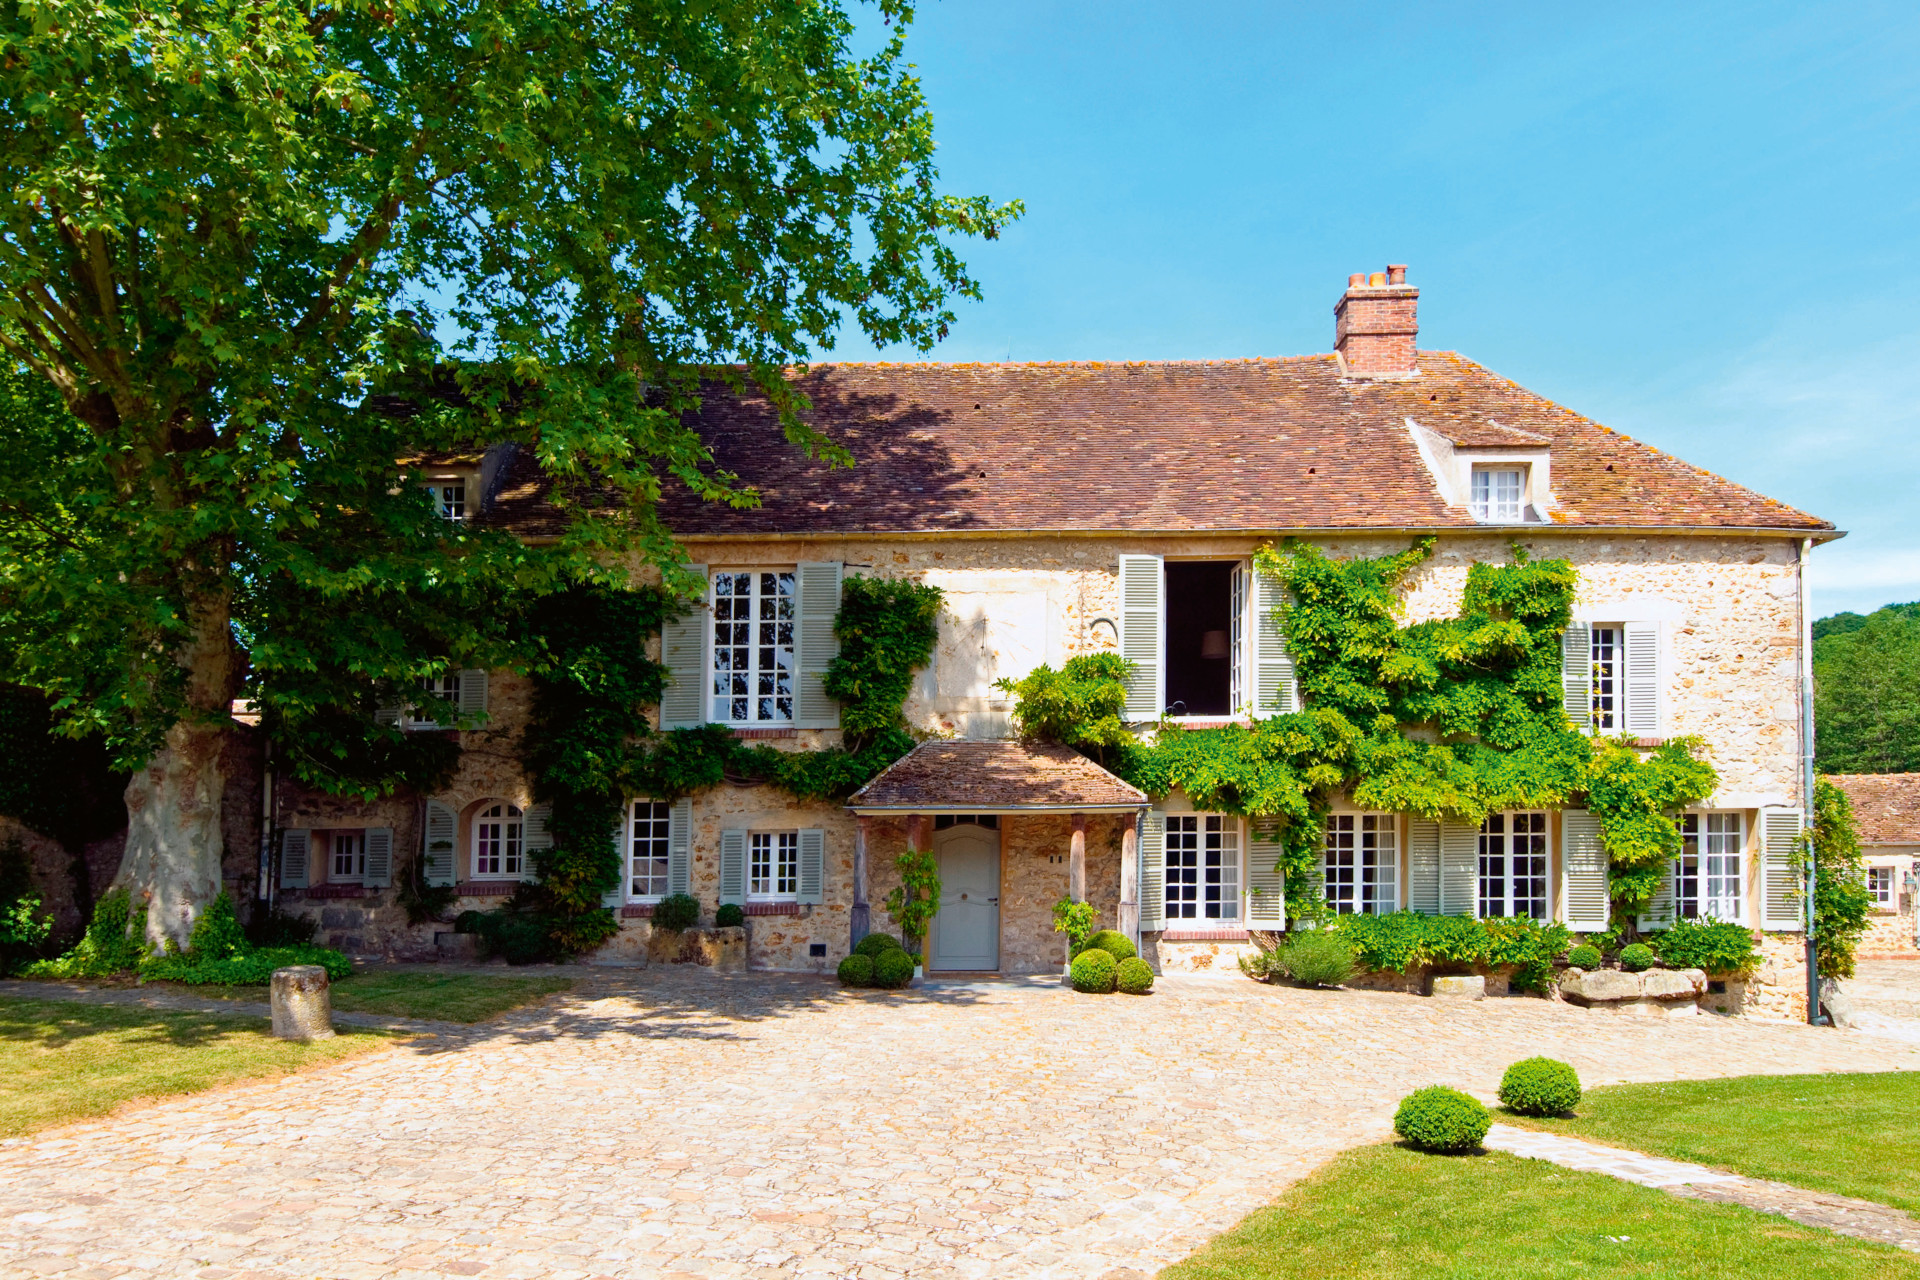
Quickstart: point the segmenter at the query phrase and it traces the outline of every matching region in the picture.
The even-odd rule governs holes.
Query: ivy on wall
[[[619,926],[601,898],[620,883],[621,861],[615,837],[628,795],[670,800],[734,779],[765,781],[801,799],[844,799],[915,746],[902,712],[916,671],[931,659],[942,595],[938,588],[902,580],[849,578],[834,625],[841,649],[825,675],[824,689],[842,703],[843,746],[791,752],[742,742],[723,723],[657,733],[645,713],[666,688],[667,669],[644,653],[672,609],[685,607],[659,589],[624,590],[585,584],[548,598],[527,622],[524,644],[531,666],[534,705],[521,747],[535,802],[550,806],[550,848],[534,853],[536,879],[494,912],[468,914],[467,924],[514,960],[538,960],[590,950],[610,938]]]
[[[1256,567],[1286,588],[1277,618],[1292,656],[1304,710],[1213,729],[1189,730],[1163,723],[1150,739],[1112,740],[1104,711],[1123,695],[1124,666],[1110,655],[1071,659],[1060,673],[1043,668],[1013,685],[1021,728],[1075,746],[1155,797],[1180,789],[1201,809],[1284,820],[1281,866],[1295,915],[1314,916],[1323,910],[1319,870],[1329,796],[1344,790],[1359,807],[1473,823],[1503,809],[1561,807],[1582,801],[1599,818],[1611,865],[1613,909],[1628,916],[1644,907],[1659,883],[1660,866],[1681,846],[1673,811],[1704,800],[1718,785],[1698,738],[1677,738],[1644,753],[1625,739],[1593,739],[1573,729],[1564,715],[1560,637],[1568,623],[1578,574],[1565,559],[1535,560],[1515,545],[1511,563],[1471,565],[1458,616],[1403,627],[1401,591],[1408,575],[1434,553],[1430,536],[1391,556],[1335,561],[1308,544],[1291,542],[1257,552]]]

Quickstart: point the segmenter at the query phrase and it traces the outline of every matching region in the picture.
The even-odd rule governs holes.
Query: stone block
[[[1706,991],[1706,979],[1704,972],[1696,969],[1684,970],[1668,970],[1654,969],[1639,975],[1642,996],[1654,999],[1680,999],[1693,1000]]]
[[[329,978],[325,969],[316,965],[297,965],[274,970],[270,984],[270,1002],[273,1036],[302,1042],[332,1038]]]
[[[453,962],[476,963],[482,958],[479,935],[450,931],[436,931],[434,935],[435,951],[440,959]]]
[[[747,931],[743,926],[686,929],[682,931],[651,930],[646,945],[646,961],[651,964],[692,964],[711,968],[718,972],[742,972],[746,971]]]
[[[1486,979],[1480,975],[1445,975],[1433,977],[1431,985],[1431,995],[1437,998],[1462,999],[1475,1001],[1484,999],[1486,994]]]
[[[1838,980],[1831,978],[1822,978],[1820,986],[1820,1005],[1834,1027],[1845,1029],[1854,1023],[1854,1003],[1842,990]]]
[[[582,958],[585,964],[618,967],[645,967],[649,961],[649,945],[652,932],[650,923],[646,918],[622,919],[618,932],[595,950]]]
[[[1582,1003],[1598,1003],[1639,999],[1643,993],[1638,975],[1615,970],[1598,970],[1587,972],[1568,969],[1560,980],[1560,990],[1568,999]]]

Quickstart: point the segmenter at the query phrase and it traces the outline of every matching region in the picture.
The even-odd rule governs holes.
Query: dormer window
[[[1517,523],[1523,520],[1525,480],[1525,470],[1519,467],[1475,466],[1471,475],[1470,504],[1474,519],[1484,523]]]
[[[426,486],[440,515],[446,519],[458,522],[464,521],[466,512],[464,479],[434,483]]]

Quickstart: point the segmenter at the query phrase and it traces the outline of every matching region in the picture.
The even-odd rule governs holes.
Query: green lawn
[[[0,997],[0,1137],[15,1136],[66,1122],[103,1115],[130,1101],[200,1091],[247,1078],[281,1075],[379,1048],[394,1042],[391,1032],[345,1030],[333,1039],[305,1045],[273,1038],[259,1018],[158,1011],[141,1008]]]
[[[378,971],[357,973],[331,983],[332,1006],[335,1011],[368,1013],[392,1017],[472,1024],[571,988],[575,979],[563,977],[517,977],[486,974]],[[257,986],[180,986],[182,993],[208,998],[257,1001],[267,1000],[267,989]]]
[[[1920,1073],[1865,1073],[1786,1076],[1749,1076],[1710,1081],[1614,1086],[1588,1091],[1573,1119],[1534,1119],[1500,1114],[1502,1122],[1562,1132],[1642,1152],[1718,1167],[1746,1175],[1877,1201],[1915,1213],[1920,1207]]]
[[[1739,1208],[1687,1200],[1614,1179],[1496,1153],[1451,1157],[1423,1155],[1399,1146],[1374,1146],[1347,1152],[1187,1259],[1161,1272],[1161,1280],[1317,1280],[1357,1276],[1370,1280],[1511,1280],[1518,1277],[1673,1280],[1791,1276],[1798,1280],[1906,1279],[1920,1277],[1920,1257]]]

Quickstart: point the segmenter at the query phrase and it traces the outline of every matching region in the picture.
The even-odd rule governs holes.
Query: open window
[[[1120,654],[1132,664],[1124,713],[1134,723],[1162,718],[1263,717],[1299,710],[1294,675],[1274,609],[1281,587],[1244,560],[1170,561],[1152,555],[1123,555],[1119,558]]]
[[[1170,561],[1165,564],[1165,632],[1166,712],[1169,716],[1227,716],[1233,713],[1233,635],[1235,631],[1234,602],[1238,561]]]

